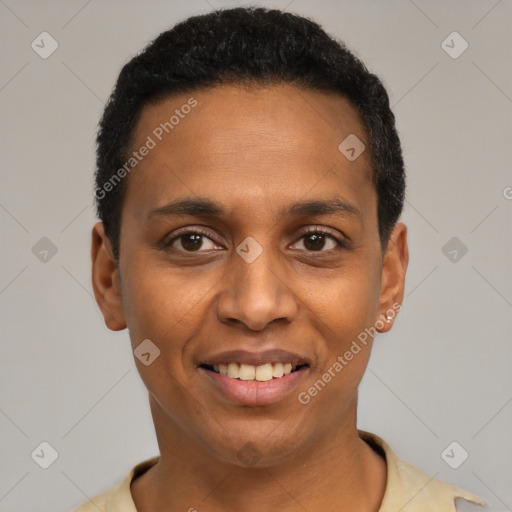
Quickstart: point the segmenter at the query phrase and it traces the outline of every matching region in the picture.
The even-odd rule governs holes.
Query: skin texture
[[[161,454],[160,462],[131,483],[132,495],[139,512],[180,510],[221,511],[271,511],[319,510],[378,511],[386,484],[386,462],[358,437],[356,425],[357,389],[370,357],[371,341],[306,406],[297,400],[297,392],[308,390],[365,329],[378,323],[380,333],[390,330],[394,321],[384,322],[385,312],[402,301],[408,257],[405,224],[396,224],[384,254],[379,240],[376,193],[369,178],[371,163],[368,149],[351,163],[337,147],[351,133],[370,146],[357,110],[344,98],[330,93],[300,90],[291,85],[251,88],[226,85],[171,97],[144,108],[134,135],[133,148],[139,148],[156,127],[193,96],[198,103],[131,172],[123,206],[119,268],[115,263],[102,223],[95,224],[92,235],[93,289],[107,326],[114,331],[128,327],[133,350],[145,339],[150,339],[162,353],[149,367],[134,360],[147,389]],[[205,357],[228,349],[262,350],[277,348],[294,352],[312,361],[295,391],[276,403],[263,406],[243,406],[229,400],[209,382],[197,365]],[[209,199],[220,203],[227,212],[220,218],[154,215],[148,220],[148,212],[178,198]],[[360,214],[282,216],[279,212],[295,201],[339,199],[358,209]],[[256,260],[248,264],[235,250],[250,235],[264,250]],[[208,234],[199,250],[186,252],[185,229],[200,228]],[[303,229],[319,228],[346,243],[343,249],[329,237],[315,246]],[[258,460],[249,462],[240,456],[249,445],[259,453]]]

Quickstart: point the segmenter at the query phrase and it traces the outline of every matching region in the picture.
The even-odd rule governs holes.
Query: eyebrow
[[[220,203],[206,199],[196,199],[186,198],[173,201],[163,206],[151,210],[147,216],[148,220],[156,216],[190,216],[207,217],[212,218],[226,216],[226,211]],[[331,199],[327,200],[315,199],[314,200],[300,201],[295,202],[280,211],[280,216],[313,216],[335,214],[344,216],[351,215],[355,215],[362,221],[361,211],[356,207],[339,199]]]

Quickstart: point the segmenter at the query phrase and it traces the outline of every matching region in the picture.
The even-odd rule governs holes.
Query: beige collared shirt
[[[389,445],[381,438],[373,434],[360,430],[359,435],[364,440],[375,450],[385,456],[387,467],[387,480],[385,492],[379,512],[456,512],[455,503],[455,498],[463,498],[469,502],[483,505],[484,501],[475,495],[471,493],[440,481],[431,477],[409,464],[398,459]],[[117,486],[106,492],[97,496],[74,511],[77,512],[99,512],[137,512],[130,490],[130,485],[132,480],[143,473],[158,461],[159,457],[155,457],[138,464],[130,472]]]

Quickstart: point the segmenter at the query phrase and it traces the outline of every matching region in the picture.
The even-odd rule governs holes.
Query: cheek
[[[339,345],[341,349],[349,339],[355,337],[366,328],[372,326],[378,318],[378,311],[380,291],[380,272],[378,266],[362,262],[339,270],[339,275],[331,277],[322,287],[317,283],[310,287],[308,306],[312,313],[311,318],[319,322],[318,328],[327,333],[326,337],[335,345]]]
[[[321,286],[316,283],[309,288],[309,299],[308,304],[310,319],[321,339],[316,345],[316,351],[319,356],[319,367],[314,369],[312,378],[313,386],[305,390],[307,396],[312,398],[318,395],[318,405],[323,404],[329,409],[329,403],[338,403],[339,407],[330,409],[333,416],[340,414],[340,407],[344,410],[356,395],[358,386],[364,374],[369,360],[374,332],[372,328],[378,318],[378,308],[380,292],[380,268],[376,258],[369,259],[362,256],[352,260],[352,264],[340,269],[338,273]]]
[[[174,270],[161,264],[156,265],[142,259],[130,261],[131,276],[125,282],[123,293],[123,303],[125,308],[127,324],[138,371],[145,385],[152,396],[169,415],[173,416],[183,414],[182,407],[167,408],[165,404],[187,404],[187,392],[183,386],[190,378],[190,358],[187,359],[187,344],[195,335],[196,330],[200,328],[205,317],[205,309],[208,299],[207,290],[212,287],[199,286],[198,280],[187,279]],[[158,354],[148,365],[137,357],[137,348],[143,341],[149,339],[156,348],[150,345],[151,356]]]
[[[187,277],[187,272],[167,267],[163,264],[157,264],[146,261],[139,261],[135,260],[130,263],[131,274],[126,280],[123,290],[123,305],[125,309],[127,324],[134,347],[144,339],[149,338],[163,351],[172,352],[180,351],[201,323],[200,317],[204,319],[204,309],[208,303],[209,298],[208,291],[213,288],[214,281],[210,282],[210,278],[194,279]]]

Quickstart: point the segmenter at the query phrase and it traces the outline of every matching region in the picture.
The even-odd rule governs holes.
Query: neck
[[[169,429],[169,419],[157,405],[152,402],[152,408],[161,455],[158,463],[132,482],[131,490],[138,512],[147,512],[158,509],[162,512],[177,510],[198,510],[202,512],[218,512],[228,510],[236,510],[240,512],[273,511],[278,503],[280,512],[303,510],[310,512],[328,510],[378,512],[386,484],[386,461],[358,436],[356,425],[357,397],[353,406],[342,423],[333,427],[328,436],[324,436],[317,442],[311,442],[297,453],[287,457],[279,463],[261,467],[245,467],[221,460],[196,442],[176,425]],[[157,427],[166,425],[165,429]]]

